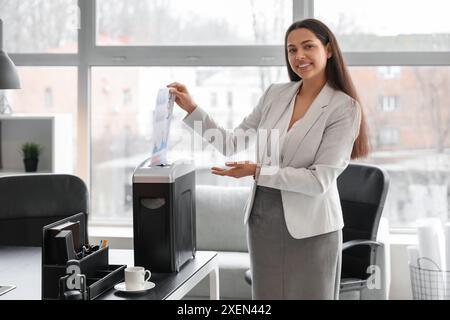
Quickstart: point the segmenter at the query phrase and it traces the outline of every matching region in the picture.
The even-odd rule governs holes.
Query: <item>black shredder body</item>
[[[133,175],[133,220],[134,242],[134,261],[136,266],[143,266],[152,272],[163,273],[178,272],[184,263],[195,256],[196,248],[195,183],[195,166],[191,163],[179,161],[167,166],[150,166],[148,159],[136,169]]]

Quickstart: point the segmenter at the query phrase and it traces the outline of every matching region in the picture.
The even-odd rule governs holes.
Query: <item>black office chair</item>
[[[342,174],[337,178],[337,184],[340,196],[344,220],[342,258],[342,264],[340,292],[360,291],[367,288],[367,281],[371,274],[367,273],[369,266],[378,265],[377,257],[378,251],[384,245],[376,241],[379,224],[387,194],[389,185],[389,178],[387,173],[382,169],[373,165],[359,164],[350,164]],[[245,271],[245,280],[251,285],[251,270]]]
[[[87,186],[81,179],[72,175],[50,174],[33,174],[29,175],[11,176],[0,177],[0,245],[9,246],[41,246],[42,240],[42,227],[72,215],[82,212],[87,215],[89,202]]]

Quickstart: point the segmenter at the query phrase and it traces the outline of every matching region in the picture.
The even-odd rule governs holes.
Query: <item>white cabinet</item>
[[[0,175],[7,175],[25,172],[21,149],[22,145],[27,142],[37,143],[43,147],[42,153],[39,158],[38,173],[67,173],[69,174],[73,172],[73,149],[72,116],[68,114],[44,115],[24,115],[16,114],[8,116],[0,115]]]

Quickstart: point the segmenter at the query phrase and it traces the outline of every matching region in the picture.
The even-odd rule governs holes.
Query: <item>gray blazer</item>
[[[244,222],[247,222],[250,214],[257,185],[280,189],[281,193],[286,224],[291,236],[297,239],[305,238],[327,233],[342,229],[344,225],[336,181],[338,176],[348,166],[353,145],[359,133],[361,118],[361,108],[354,99],[326,84],[313,102],[304,116],[291,130],[285,146],[283,146],[284,154],[275,159],[264,152],[270,135],[263,135],[266,139],[259,139],[257,157],[261,167],[260,174],[254,184],[246,206]],[[207,140],[228,156],[248,147],[248,143],[238,143],[243,135],[252,135],[270,131],[288,108],[292,99],[299,89],[301,82],[292,82],[281,84],[274,84],[269,87],[253,110],[233,132],[223,129],[200,107],[182,120],[204,138],[207,129],[217,130],[222,139],[211,139],[211,133],[207,134]]]

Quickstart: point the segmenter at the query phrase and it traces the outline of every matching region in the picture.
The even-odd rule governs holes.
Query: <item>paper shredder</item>
[[[150,166],[150,158],[137,167],[133,175],[133,221],[134,243],[134,261],[136,266],[142,266],[154,272],[167,273],[178,272],[184,263],[195,256],[196,250],[195,178],[195,165],[191,162],[179,161],[163,166]]]

